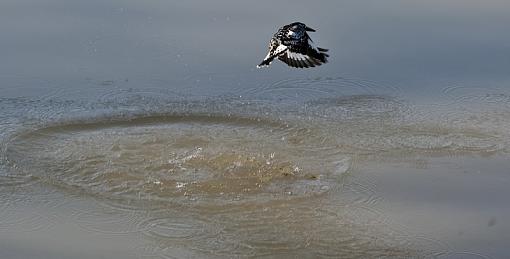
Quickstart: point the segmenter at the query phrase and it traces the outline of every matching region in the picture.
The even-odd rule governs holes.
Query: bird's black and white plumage
[[[306,26],[305,24],[299,22],[295,22],[279,28],[270,41],[269,46],[269,52],[262,62],[257,66],[258,68],[262,67],[269,66],[275,57],[292,67],[301,68],[305,68],[319,66],[327,62],[327,57],[330,57],[326,52],[329,50],[322,48],[316,48],[311,45],[312,41],[307,32],[308,31],[314,32],[315,30]]]

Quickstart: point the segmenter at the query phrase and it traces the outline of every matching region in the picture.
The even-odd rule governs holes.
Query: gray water
[[[324,1],[317,3],[298,1],[213,1],[16,1],[0,2],[0,241],[0,258],[144,258],[305,257],[359,258],[382,257],[507,258],[510,235],[509,169],[510,125],[510,37],[508,31],[510,4],[504,1]],[[279,26],[298,20],[317,30],[311,36],[318,46],[330,49],[330,63],[314,69],[291,69],[276,60],[267,70],[255,67],[266,54],[268,40]]]

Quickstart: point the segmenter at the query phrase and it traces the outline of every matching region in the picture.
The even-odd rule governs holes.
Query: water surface
[[[508,15],[509,5],[503,1],[430,1],[422,4],[405,1],[326,1],[316,4],[294,1],[241,3],[228,1],[205,2],[121,1],[4,1],[0,6],[0,55],[0,219],[0,258],[123,258],[326,257],[339,258],[395,257],[502,258],[509,253],[504,241],[509,239],[508,168],[510,112]],[[265,55],[268,40],[279,25],[299,20],[318,30],[312,36],[319,46],[331,49],[330,63],[315,69],[291,69],[275,61],[268,70],[254,68]]]

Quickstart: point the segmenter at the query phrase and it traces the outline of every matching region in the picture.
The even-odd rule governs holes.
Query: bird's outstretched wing
[[[273,42],[273,40],[270,44],[269,51],[265,58],[263,60],[258,66],[257,64],[257,68],[266,67],[264,66],[269,66],[270,64],[274,59],[276,57],[280,55],[286,51],[288,47],[284,45],[276,43]]]
[[[308,46],[305,48],[296,48],[294,47],[288,48],[278,56],[279,59],[288,65],[292,67],[301,68],[305,68],[319,66],[327,62],[327,58],[329,55],[325,52],[329,51],[327,49],[319,48],[313,48],[312,46]]]

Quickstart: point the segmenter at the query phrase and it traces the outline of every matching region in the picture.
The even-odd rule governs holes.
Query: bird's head
[[[296,32],[301,31],[309,31],[314,32],[315,30],[311,28],[306,26],[304,23],[299,22],[296,22],[289,24],[289,30]]]

